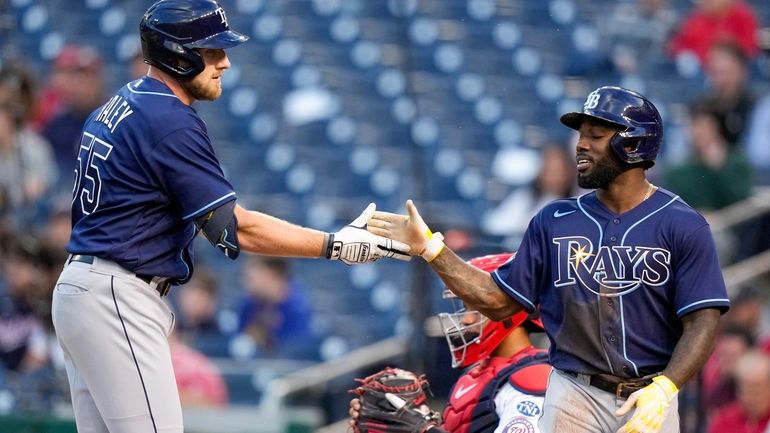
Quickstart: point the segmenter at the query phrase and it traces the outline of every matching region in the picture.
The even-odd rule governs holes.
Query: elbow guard
[[[195,219],[195,225],[202,233],[207,240],[213,245],[218,248],[230,259],[236,259],[240,252],[240,248],[237,233],[237,219],[234,212],[236,201],[232,200],[213,210]]]

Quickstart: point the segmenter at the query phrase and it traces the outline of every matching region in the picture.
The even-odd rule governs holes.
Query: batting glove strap
[[[324,257],[328,259],[332,259],[333,251],[332,247],[334,240],[334,233],[324,233],[324,240],[321,257]],[[335,257],[338,259],[340,256]]]

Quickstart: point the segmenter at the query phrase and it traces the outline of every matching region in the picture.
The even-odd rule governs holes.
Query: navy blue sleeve
[[[705,224],[687,235],[683,240],[679,249],[672,255],[678,258],[674,272],[676,294],[674,299],[676,314],[680,317],[696,310],[706,308],[717,308],[724,313],[729,309],[729,302],[714,242],[708,225]]]
[[[544,259],[548,254],[547,246],[542,242],[543,234],[541,229],[540,218],[542,214],[538,214],[530,222],[514,258],[491,273],[493,279],[500,288],[530,312],[535,311],[539,301],[539,295],[544,263]]]
[[[184,219],[189,220],[236,198],[233,188],[224,175],[207,135],[199,128],[183,128],[172,133],[163,139],[153,152],[153,164],[164,187],[180,209]]]

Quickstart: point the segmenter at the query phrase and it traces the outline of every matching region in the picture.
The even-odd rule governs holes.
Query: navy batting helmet
[[[221,49],[233,47],[247,41],[249,37],[229,29],[224,9],[215,0],[160,0],[151,6],[144,15],[140,24],[140,34],[144,61],[177,78],[191,79],[204,69],[204,63],[196,48],[214,48]]]
[[[604,86],[595,90],[588,95],[585,101],[582,112],[575,112],[564,114],[560,119],[563,124],[578,131],[583,120],[586,117],[602,120],[616,126],[621,129],[610,139],[610,145],[620,159],[630,164],[644,163],[646,168],[653,165],[662,141],[663,130],[661,117],[657,109],[648,99],[636,92],[615,86]]]

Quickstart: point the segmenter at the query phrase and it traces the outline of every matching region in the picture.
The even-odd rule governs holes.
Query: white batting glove
[[[326,258],[332,260],[340,260],[349,265],[372,262],[384,257],[390,257],[406,261],[411,259],[409,246],[401,242],[379,236],[371,233],[366,229],[367,223],[375,212],[377,206],[371,202],[360,216],[336,233],[328,233],[325,238],[323,251]]]
[[[653,383],[631,394],[628,399],[616,412],[616,416],[625,416],[635,404],[636,410],[630,420],[616,432],[619,433],[655,433],[659,432],[668,412],[671,402],[677,395],[678,389],[674,383],[664,375],[653,378]]]
[[[407,200],[406,204],[408,215],[395,214],[386,212],[375,212],[368,224],[368,230],[373,233],[384,237],[400,241],[409,245],[412,255],[419,255],[428,262],[433,261],[445,247],[441,233],[433,233],[422,218],[411,200]]]

